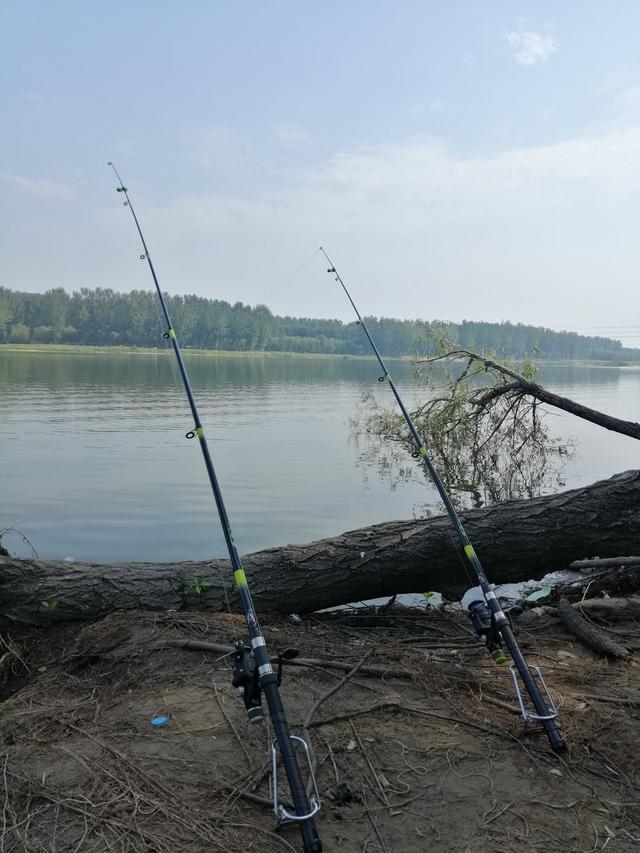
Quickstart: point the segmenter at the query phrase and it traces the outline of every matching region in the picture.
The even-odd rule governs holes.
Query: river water
[[[192,426],[183,390],[177,379],[171,353],[159,350],[157,354],[18,352],[0,350],[0,530],[16,522],[43,559],[71,559],[101,562],[133,560],[165,561],[225,556],[225,547],[197,442],[183,437]],[[305,542],[385,520],[412,517],[431,496],[422,483],[412,482],[390,488],[373,467],[358,464],[359,450],[350,436],[349,419],[355,414],[363,390],[373,388],[393,402],[387,385],[378,387],[376,363],[364,359],[249,355],[186,355],[187,362],[239,550],[242,554],[270,546]],[[544,366],[541,381],[554,391],[624,418],[640,421],[640,367],[604,367],[564,364]],[[577,452],[563,473],[568,489],[640,465],[640,443],[557,412],[549,416],[554,434],[577,440]],[[393,366],[394,380],[410,400],[415,389],[411,365],[397,362]],[[6,534],[3,542],[14,553],[26,556],[31,551],[16,534]]]

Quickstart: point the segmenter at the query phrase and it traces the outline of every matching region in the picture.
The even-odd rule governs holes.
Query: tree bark
[[[557,394],[548,390],[537,383],[521,378],[518,383],[520,390],[534,397],[543,403],[550,405],[609,430],[623,434],[635,439],[640,439],[640,423],[627,421],[591,408],[571,399]]]
[[[455,535],[446,515],[420,520],[387,522],[304,545],[289,545],[248,554],[243,561],[257,613],[302,613],[362,600],[402,593],[440,591],[448,598],[459,598],[474,582],[467,577]],[[463,522],[491,581],[497,583],[535,579],[594,553],[604,557],[636,552],[640,544],[640,471],[632,470],[583,488],[529,500],[516,500],[462,513]],[[93,620],[119,609],[226,610],[226,592],[233,608],[240,612],[228,560],[163,564],[137,563],[106,565],[28,560],[0,556],[0,616],[4,621],[44,625],[65,620]]]
[[[588,621],[573,608],[566,597],[561,597],[558,603],[558,613],[561,621],[567,629],[571,633],[591,648],[602,653],[615,657],[630,657],[628,649],[614,640],[600,628]]]

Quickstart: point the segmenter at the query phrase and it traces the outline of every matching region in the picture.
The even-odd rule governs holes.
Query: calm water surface
[[[34,543],[42,559],[71,558],[96,561],[197,559],[227,554],[197,442],[185,440],[184,433],[192,427],[184,393],[175,376],[171,354],[37,353],[0,351],[0,458],[1,472],[0,529],[19,519],[19,527]],[[188,366],[239,549],[242,553],[291,542],[305,542],[380,521],[411,517],[429,497],[423,484],[411,483],[392,489],[372,470],[357,465],[358,449],[349,437],[348,419],[355,413],[363,390],[368,387],[391,396],[387,388],[378,389],[376,364],[368,360],[246,356],[187,356]],[[544,367],[542,381],[555,391],[627,419],[640,420],[640,369],[566,365]],[[577,438],[578,452],[564,473],[569,488],[640,465],[640,443],[556,413],[550,420],[557,435]],[[392,369],[398,385],[410,395],[413,377],[411,365],[396,363]],[[11,550],[24,555],[30,552],[14,535],[6,541]]]

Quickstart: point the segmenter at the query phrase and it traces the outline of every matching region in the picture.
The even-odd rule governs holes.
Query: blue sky
[[[640,200],[640,4],[633,2],[341,2],[56,2],[3,1],[0,5],[0,86],[4,116],[0,165],[1,284],[26,290],[99,285],[121,290],[150,286],[130,221],[121,208],[106,161],[114,159],[131,192],[165,289],[269,305],[277,313],[351,317],[315,251],[322,243],[334,258],[364,313],[404,317],[509,320],[609,334],[639,346]]]

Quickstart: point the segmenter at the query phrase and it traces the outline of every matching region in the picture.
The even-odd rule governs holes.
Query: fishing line
[[[162,310],[166,324],[164,336],[172,345],[193,420],[193,425],[186,434],[187,439],[197,439],[201,451],[234,573],[235,582],[250,638],[250,646],[245,646],[241,641],[236,644],[232,684],[242,690],[244,702],[250,722],[256,722],[264,720],[261,697],[265,695],[275,735],[271,745],[273,805],[277,824],[295,823],[299,828],[305,853],[320,853],[322,846],[313,819],[321,807],[308,745],[303,738],[291,734],[279,690],[282,674],[283,661],[298,654],[297,650],[286,649],[278,654],[278,673],[274,672],[252,600],[247,579],[235,542],[226,508],[184,359],[144,236],[126,187],[113,163],[109,162],[118,182],[117,192],[121,193],[130,212],[143,249],[141,259],[146,260]],[[278,792],[278,762],[283,764],[294,806],[281,802]],[[296,751],[304,757],[309,778],[313,783],[313,792],[309,797],[301,772]]]
[[[279,284],[272,290],[261,296],[265,301],[275,294],[278,292],[296,276],[303,268],[309,264],[312,259],[316,256],[318,250],[314,249],[308,257]]]
[[[433,465],[424,442],[406,408],[394,382],[364,320],[342,278],[325,250],[319,247],[329,265],[327,272],[335,276],[350,303],[376,357],[382,371],[379,382],[388,384],[402,413],[416,448],[413,456],[422,462],[438,492],[457,535],[460,547],[483,593],[484,601],[473,601],[468,608],[474,629],[486,644],[494,661],[498,663],[506,663],[506,658],[501,649],[504,642],[513,660],[511,670],[515,691],[521,714],[526,723],[535,722],[541,723],[554,752],[560,753],[566,751],[566,745],[556,726],[557,711],[539,668],[535,666],[529,667],[515,639],[512,618],[503,611],[441,478]],[[535,710],[533,714],[525,705],[521,684],[526,691]],[[544,697],[538,684],[544,689]]]

